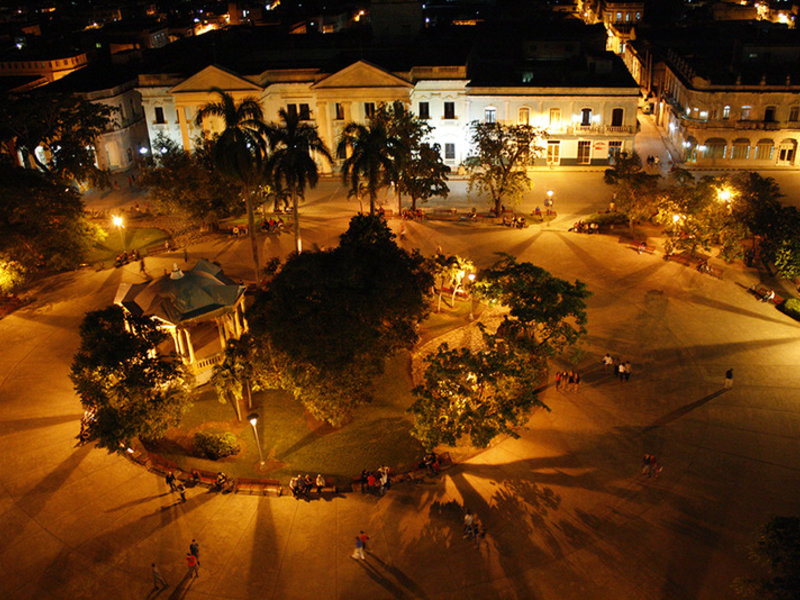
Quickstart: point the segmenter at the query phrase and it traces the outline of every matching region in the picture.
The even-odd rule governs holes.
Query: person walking
[[[188,567],[188,575],[194,577],[199,577],[199,564],[197,558],[190,552],[186,554],[186,563]]]
[[[602,360],[602,364],[604,365],[605,369],[609,371],[613,369],[613,360],[610,354],[611,353],[606,353]]]
[[[368,480],[369,474],[367,470],[368,469],[363,469],[361,473],[361,493],[363,494],[367,492],[368,486]]]
[[[631,363],[627,360],[624,365],[624,378],[625,382],[628,382],[630,378],[631,374]]]
[[[574,392],[578,392],[581,379],[579,372],[575,371],[574,373],[573,384],[573,390]]]
[[[464,527],[463,538],[466,539],[473,535],[473,530],[474,516],[470,510],[467,508],[464,517]]]
[[[351,553],[351,558],[365,560],[364,544],[361,540],[361,536],[355,536],[355,548],[352,554]]]
[[[369,537],[363,530],[361,530],[359,536],[359,538],[362,544],[362,548],[363,548],[365,552],[367,549],[367,543],[370,538]]]
[[[154,589],[159,589],[162,584],[165,589],[170,586],[165,580],[158,569],[155,563],[151,563],[151,567],[154,584]]]
[[[197,564],[199,565],[200,564],[199,557],[199,543],[195,540],[197,539],[192,539],[192,540],[189,547],[189,551],[197,560]]]
[[[724,386],[725,389],[729,389],[732,388],[733,382],[733,369],[731,368],[726,371],[725,375]]]
[[[170,486],[170,492],[176,492],[177,490],[176,482],[176,478],[173,472],[169,472],[165,478],[166,483]]]
[[[560,389],[562,377],[562,373],[558,370],[555,375],[555,387],[558,392]]]
[[[185,490],[186,492],[184,485],[180,482],[177,486],[177,490],[180,496],[181,502],[185,503],[186,501]]]

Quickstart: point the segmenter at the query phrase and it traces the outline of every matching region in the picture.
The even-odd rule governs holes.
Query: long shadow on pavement
[[[379,564],[381,568],[391,574],[400,585],[407,589],[411,593],[412,597],[419,598],[426,600],[428,597],[422,588],[413,580],[406,575],[403,571],[396,567],[386,563],[377,556],[370,554],[369,558]],[[373,566],[368,564],[365,566]]]
[[[48,417],[43,417],[23,419],[4,420],[0,421],[0,436],[33,429],[45,428],[70,422],[78,423],[83,415],[77,413],[70,415],[63,415]]]
[[[678,419],[730,390],[723,388],[712,393],[698,400],[680,407],[665,415],[655,421],[642,429],[643,433],[668,424]]]

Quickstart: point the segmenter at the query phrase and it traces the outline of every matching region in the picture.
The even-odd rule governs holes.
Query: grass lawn
[[[143,250],[151,246],[163,245],[164,241],[168,240],[170,236],[166,231],[155,228],[146,228],[126,227],[120,232],[117,228],[105,229],[108,235],[104,242],[96,244],[87,257],[87,262],[94,264],[96,263],[111,262],[124,250],[129,251],[134,249]],[[124,249],[123,246],[123,236],[124,238]]]
[[[351,422],[337,430],[312,418],[299,403],[283,392],[270,391],[253,394],[253,412],[260,414],[257,426],[266,465],[260,469],[259,456],[252,428],[247,420],[237,421],[232,405],[219,403],[215,392],[208,386],[199,389],[192,408],[179,427],[170,431],[157,450],[158,454],[176,463],[186,471],[196,468],[214,472],[221,470],[230,476],[256,476],[278,479],[284,482],[296,473],[320,473],[336,479],[338,484],[345,485],[364,468],[374,469],[382,465],[403,468],[419,460],[424,452],[420,443],[409,434],[413,422],[406,410],[413,400],[411,394],[410,353],[402,352],[387,361],[385,372],[375,383],[375,400],[369,405],[357,408]],[[240,454],[215,461],[191,456],[193,435],[199,431],[232,432],[240,441]],[[421,343],[465,323],[469,313],[469,301],[456,302],[455,312],[443,307],[442,313],[432,313],[421,328]],[[243,407],[243,417],[251,412]]]

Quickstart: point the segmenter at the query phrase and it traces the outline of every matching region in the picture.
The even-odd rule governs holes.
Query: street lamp
[[[126,243],[124,231],[124,222],[122,216],[112,215],[112,221],[113,225],[119,229],[122,245],[122,250],[125,251],[126,249]]]
[[[470,312],[469,316],[470,320],[474,320],[474,294],[472,289],[472,285],[476,277],[474,273],[468,273],[468,279],[470,283]]]
[[[553,205],[553,201],[554,191],[549,189],[546,193],[547,198],[545,204],[547,208],[551,207]]]
[[[249,415],[248,419],[253,429],[254,434],[259,454],[260,460],[260,464],[262,467],[265,463],[257,430],[256,425],[257,425],[258,415],[254,413]]]

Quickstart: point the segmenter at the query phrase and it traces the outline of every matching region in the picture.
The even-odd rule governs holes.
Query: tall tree
[[[404,166],[399,182],[398,190],[409,195],[411,199],[411,208],[416,209],[418,201],[426,201],[432,197],[438,196],[446,198],[449,194],[448,179],[447,175],[450,171],[450,167],[445,164],[442,158],[440,145],[434,144],[422,143],[412,155],[410,162]]]
[[[100,186],[108,185],[108,173],[96,168],[94,146],[96,138],[108,130],[115,120],[117,110],[109,105],[89,102],[68,94],[56,94],[33,92],[6,96],[0,103],[0,149],[10,157],[12,163],[16,164],[18,152],[22,154],[27,167],[32,166],[71,185],[87,181]]]
[[[238,339],[233,338],[228,340],[224,352],[224,360],[219,364],[214,366],[211,381],[217,393],[221,403],[230,402],[234,408],[238,420],[242,419],[241,400],[246,399],[248,409],[252,407],[251,396],[251,384],[255,376],[254,371],[254,344],[249,334],[244,334]]]
[[[635,151],[631,153],[620,153],[613,167],[605,170],[604,177],[605,183],[615,187],[615,204],[618,210],[628,217],[629,224],[632,228],[634,221],[652,217],[658,211],[657,204],[658,200],[657,193],[660,176],[656,174],[649,174],[643,169],[640,157]]]
[[[243,190],[237,189],[235,193],[231,194],[231,186],[239,187],[236,182],[219,178],[216,174],[209,146],[205,139],[200,139],[193,154],[187,151],[168,138],[160,135],[153,141],[153,156],[139,178],[139,183],[147,188],[149,199],[157,210],[167,213],[180,213],[196,223],[213,224],[226,216],[242,214],[243,210],[241,202]]]
[[[546,372],[546,363],[541,357],[534,363],[528,356],[523,356],[514,345],[499,343],[498,337],[484,333],[484,348],[474,352],[466,348],[450,349],[447,344],[440,345],[436,351],[425,357],[426,367],[423,380],[412,392],[416,399],[409,410],[414,416],[413,434],[429,450],[441,444],[455,446],[461,437],[468,437],[475,447],[486,447],[499,433],[518,437],[513,428],[523,425],[531,409],[536,406],[548,409],[539,399],[535,390]]]
[[[40,269],[64,270],[78,266],[92,245],[103,238],[103,231],[86,221],[82,197],[73,189],[35,170],[11,166],[7,163],[0,163],[0,264],[4,264],[0,278],[10,287]]]
[[[231,95],[218,88],[211,88],[210,91],[219,95],[219,101],[207,104],[200,108],[196,117],[197,124],[202,125],[205,120],[214,118],[222,120],[222,131],[214,137],[211,153],[215,165],[219,172],[242,185],[248,218],[248,229],[250,237],[256,283],[260,282],[260,267],[254,215],[254,200],[260,184],[264,178],[264,169],[267,156],[267,148],[265,135],[267,131],[260,104],[256,98],[246,98],[237,103]]]
[[[271,154],[267,163],[267,169],[270,181],[279,189],[287,189],[291,196],[293,210],[296,252],[300,253],[302,249],[299,226],[298,197],[303,197],[306,186],[314,188],[318,181],[318,166],[314,156],[318,155],[331,163],[332,159],[328,149],[318,135],[317,127],[301,122],[298,114],[290,115],[283,108],[278,112],[282,123],[268,125],[267,135],[271,148]]]
[[[586,301],[591,294],[584,283],[577,281],[570,283],[554,276],[542,268],[530,263],[517,263],[513,256],[502,254],[500,260],[493,266],[480,272],[474,285],[475,293],[489,301],[497,302],[509,308],[510,319],[506,319],[497,333],[535,355],[552,356],[577,343],[580,337],[586,333]]]
[[[192,378],[174,356],[158,355],[157,348],[167,336],[151,317],[126,315],[119,306],[110,306],[104,309],[87,313],[80,327],[81,344],[71,364],[70,377],[85,409],[95,415],[88,425],[89,439],[112,452],[121,452],[137,437],[152,441],[162,437],[169,427],[177,425],[182,415],[190,407],[189,392]]]
[[[314,414],[333,423],[341,423],[356,404],[371,398],[371,377],[382,370],[386,357],[399,349],[412,347],[417,338],[416,327],[428,312],[427,292],[433,283],[425,260],[417,253],[409,253],[397,246],[385,221],[377,216],[356,215],[338,247],[324,252],[305,252],[291,256],[247,313],[254,337],[263,350],[264,363],[276,373],[267,377],[294,395]]]
[[[474,121],[471,125],[473,151],[464,162],[469,174],[469,191],[475,190],[488,196],[495,214],[499,216],[505,203],[514,204],[520,200],[525,190],[530,189],[531,183],[527,173],[527,167],[533,164],[534,158],[540,154],[543,148],[542,142],[546,135],[545,130],[527,125],[506,125],[499,123],[485,123]]]
[[[346,125],[339,140],[337,150],[338,155],[346,157],[342,166],[343,184],[348,187],[348,196],[360,198],[363,192],[369,196],[371,216],[375,214],[376,200],[379,190],[396,178],[396,157],[399,153],[398,141],[390,135],[385,124],[380,121],[373,120],[367,125],[351,122]]]

